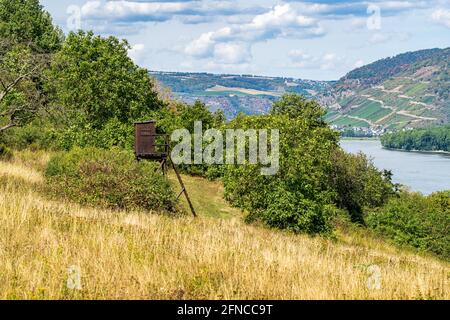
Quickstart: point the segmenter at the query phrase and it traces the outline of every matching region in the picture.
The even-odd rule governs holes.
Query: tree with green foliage
[[[172,105],[172,109],[165,108],[156,114],[156,118],[158,127],[158,132],[170,135],[175,129],[187,129],[192,135],[191,139],[192,147],[193,149],[194,137],[194,128],[195,122],[201,122],[202,130],[202,135],[207,130],[212,128],[221,129],[224,123],[224,115],[222,111],[218,111],[213,113],[209,111],[208,107],[201,101],[197,100],[192,106],[184,103],[178,102]],[[207,176],[208,171],[211,166],[207,164],[191,164],[189,165],[181,164],[177,166],[182,172],[194,175],[203,176]],[[176,140],[172,142],[172,147],[176,144]]]
[[[135,65],[128,55],[129,45],[125,40],[121,41],[114,37],[105,37],[96,36],[91,32],[81,32],[75,33],[70,33],[60,50],[53,59],[50,72],[48,72],[49,82],[49,88],[54,104],[53,112],[55,112],[63,125],[69,128],[67,134],[87,137],[97,134],[108,125],[116,128],[128,125],[131,133],[131,122],[151,117],[152,113],[163,107],[163,102],[159,99],[154,87],[153,81],[146,70]]]
[[[60,47],[63,37],[61,30],[53,25],[51,17],[42,7],[37,0],[0,0],[0,132],[29,123],[46,103],[46,98],[43,88],[42,72],[47,67],[50,55]]]
[[[391,198],[385,206],[371,210],[366,219],[368,226],[383,235],[391,239],[396,243],[400,245],[406,245],[414,247],[422,251],[428,251],[436,254],[448,260],[450,259],[450,191],[442,191],[426,196],[416,193],[403,192],[400,196]]]
[[[392,173],[386,170],[382,171],[378,170],[363,152],[356,155],[347,153],[341,149],[337,149],[333,155],[331,178],[330,183],[336,191],[336,195],[335,202],[338,207],[347,210],[352,221],[357,223],[364,224],[364,217],[363,213],[365,208],[375,208],[384,205],[396,192],[396,186],[391,182]]]
[[[32,51],[42,53],[51,53],[57,51],[60,47],[63,40],[63,33],[59,28],[53,25],[51,15],[43,9],[38,0],[0,0],[0,39],[7,42],[12,46],[19,44],[28,46]]]
[[[351,221],[364,223],[364,209],[382,207],[395,193],[395,185],[391,184],[391,172],[377,170],[365,155],[349,155],[338,146],[339,134],[333,131],[323,120],[325,112],[316,102],[309,101],[302,97],[288,93],[275,103],[271,115],[257,116],[239,116],[226,125],[226,128],[243,129],[278,129],[280,133],[280,142],[279,146],[280,164],[278,172],[272,176],[260,175],[261,164],[226,165],[223,174],[225,196],[232,204],[247,211],[249,220],[259,220],[270,226],[297,232],[326,233],[332,230],[332,218],[337,211],[336,207],[343,209],[349,214]]]
[[[450,125],[445,126],[417,129],[402,131],[386,134],[381,137],[381,143],[385,148],[400,149],[408,151],[412,150],[427,151],[446,151],[450,152]]]
[[[280,99],[273,103],[273,107],[270,114],[279,115],[285,115],[291,118],[300,118],[304,120],[308,126],[313,127],[323,127],[327,126],[327,125],[324,119],[326,113],[325,109],[320,106],[315,100],[308,100],[302,95],[301,95],[291,93],[283,95]]]
[[[45,62],[46,58],[32,53],[28,48],[21,46],[17,46],[0,54],[0,133],[16,126],[21,126],[30,122],[42,106],[42,94],[35,80],[40,74],[45,66]]]
[[[298,232],[317,233],[326,233],[330,231],[331,209],[335,193],[329,181],[329,175],[332,169],[332,153],[338,146],[338,135],[321,121],[324,113],[316,104],[306,101],[301,97],[289,94],[283,97],[274,107],[272,114],[260,116],[240,116],[228,123],[227,128],[244,129],[278,129],[280,138],[279,149],[280,162],[278,172],[274,175],[261,175],[261,164],[226,165],[223,179],[225,190],[225,196],[232,204],[244,209],[249,213],[248,220],[260,220],[269,226]]]

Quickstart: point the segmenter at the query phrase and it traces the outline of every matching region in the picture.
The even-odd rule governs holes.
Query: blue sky
[[[55,21],[66,33],[77,28],[90,29],[101,35],[114,35],[120,38],[126,38],[133,47],[129,54],[139,65],[154,70],[223,73],[251,74],[321,80],[336,80],[355,67],[403,52],[435,47],[444,48],[450,46],[450,0],[374,0],[370,1],[350,0],[339,1],[327,0],[253,0],[241,1],[193,0],[117,0],[113,1],[99,0],[92,1],[80,0],[42,0],[45,9],[51,13]]]

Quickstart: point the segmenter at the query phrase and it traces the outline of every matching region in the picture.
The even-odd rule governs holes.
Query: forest
[[[400,131],[383,135],[381,138],[382,145],[386,148],[397,149],[409,151],[439,151],[450,152],[450,125],[444,126]]]

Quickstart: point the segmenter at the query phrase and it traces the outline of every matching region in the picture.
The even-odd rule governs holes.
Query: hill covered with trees
[[[417,63],[423,63],[428,60],[432,64],[438,64],[445,60],[449,53],[450,47],[444,50],[438,49],[428,49],[411,52],[403,53],[395,56],[382,59],[356,69],[350,72],[342,78],[340,80],[336,86],[343,85],[350,80],[357,80],[362,85],[374,85],[384,81],[396,75],[406,71],[412,66]]]
[[[382,145],[386,148],[399,149],[409,151],[413,150],[418,151],[441,151],[450,152],[450,125],[447,126],[428,128],[410,130],[392,133],[384,135],[381,138]]]
[[[329,122],[341,128],[358,127],[377,128],[391,130],[398,130],[404,128],[414,128],[448,123],[450,119],[450,48],[444,49],[432,49],[406,53],[380,60],[352,71],[337,82],[334,87],[335,104],[331,105],[327,118]]]

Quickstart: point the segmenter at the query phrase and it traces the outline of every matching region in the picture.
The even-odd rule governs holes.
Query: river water
[[[392,171],[393,175],[393,181],[408,186],[410,190],[422,192],[424,194],[429,194],[435,191],[450,190],[450,155],[443,154],[411,152],[395,151],[383,149],[379,140],[342,140],[341,145],[344,150],[351,153],[357,153],[361,151],[373,159],[374,164],[380,169],[387,169]]]

